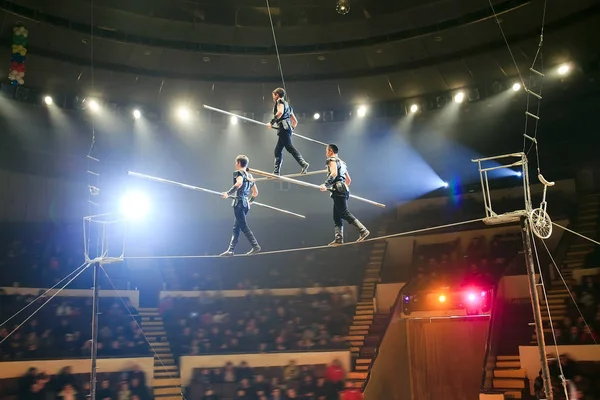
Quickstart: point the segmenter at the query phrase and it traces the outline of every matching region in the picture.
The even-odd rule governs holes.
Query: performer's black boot
[[[261,251],[261,248],[256,239],[252,231],[247,227],[246,228],[243,232],[246,237],[253,248],[248,252],[247,251],[246,255],[252,255],[257,253]]]
[[[274,167],[273,174],[278,175],[280,175],[280,171],[282,163],[282,158],[280,157],[276,157],[274,161]]]
[[[359,237],[356,242],[361,242],[365,240],[370,234],[370,232],[357,218],[352,224],[359,232]]]
[[[329,246],[334,246],[343,244],[343,226],[335,226],[334,229],[335,240],[330,243],[329,242]]]
[[[226,251],[220,254],[221,257],[233,256],[234,254],[234,250],[237,243],[237,239],[236,241],[234,237],[232,237],[228,248]]]
[[[303,174],[306,174],[310,165],[308,162],[305,162],[302,166],[301,172],[299,173]]]

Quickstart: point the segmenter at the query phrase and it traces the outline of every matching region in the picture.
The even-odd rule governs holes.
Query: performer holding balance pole
[[[237,244],[239,239],[240,233],[244,233],[252,248],[246,255],[250,255],[258,253],[261,249],[253,233],[247,225],[246,216],[249,210],[251,204],[258,195],[258,190],[252,176],[248,171],[249,158],[244,155],[238,155],[235,161],[236,165],[236,169],[233,174],[233,185],[229,191],[221,193],[223,198],[233,197],[233,207],[235,219],[233,227],[233,232],[229,246],[227,250],[219,255],[222,256],[233,256]],[[251,198],[247,197],[251,194]]]
[[[274,174],[279,176],[283,159],[283,150],[284,148],[291,154],[301,167],[301,174],[305,174],[308,171],[309,165],[292,143],[292,133],[298,123],[291,107],[285,100],[285,90],[282,88],[276,88],[272,93],[272,97],[275,104],[273,109],[274,117],[267,125],[270,128],[277,129],[278,140],[274,152]]]
[[[364,241],[370,234],[368,230],[354,215],[349,212],[347,204],[350,194],[349,187],[351,183],[351,179],[345,162],[338,157],[338,146],[334,144],[329,144],[326,148],[326,155],[327,159],[326,163],[328,170],[328,176],[326,181],[320,188],[321,191],[325,191],[330,190],[334,205],[333,210],[334,229],[335,237],[334,241],[328,245],[333,246],[343,244],[343,219],[352,225],[358,230],[359,234],[358,242]]]

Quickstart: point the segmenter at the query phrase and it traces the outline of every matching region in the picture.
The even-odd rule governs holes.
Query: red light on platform
[[[474,301],[476,300],[476,295],[473,293],[469,293],[467,297],[469,301],[473,302]]]

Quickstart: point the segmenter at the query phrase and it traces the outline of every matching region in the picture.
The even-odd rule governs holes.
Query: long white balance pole
[[[258,124],[266,127],[267,123],[265,123],[246,117],[239,115],[223,110],[213,107],[207,105],[203,105],[204,108],[212,111],[220,113],[226,115],[232,116],[245,121],[252,123]],[[300,135],[294,132],[293,135],[299,138],[304,139],[327,147],[327,143],[322,142],[302,135]]]
[[[174,181],[135,172],[129,171],[128,174],[134,177],[152,181],[162,183],[174,185],[190,190],[199,191],[207,193],[221,196],[223,193],[211,190]],[[300,218],[307,218],[303,215],[299,214],[283,209],[257,202],[253,202],[252,205],[253,205],[269,209]]]

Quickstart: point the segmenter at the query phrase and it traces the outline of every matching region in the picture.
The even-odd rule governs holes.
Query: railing
[[[370,379],[371,375],[371,370],[377,358],[379,351],[379,349],[386,334],[390,324],[396,313],[396,311],[401,303],[402,295],[402,290],[399,290],[398,294],[396,298],[393,306],[390,310],[389,316],[382,334],[379,339],[377,344],[375,350],[372,360],[369,366],[367,376],[364,383],[363,382],[362,391],[364,391]]]
[[[496,345],[496,330],[498,322],[502,319],[503,309],[500,305],[500,297],[498,294],[498,284],[497,282],[493,290],[493,298],[490,311],[490,315],[491,315],[488,329],[485,352],[482,369],[482,375],[480,388],[480,392],[485,391],[488,387],[488,363],[491,357],[495,357]]]

